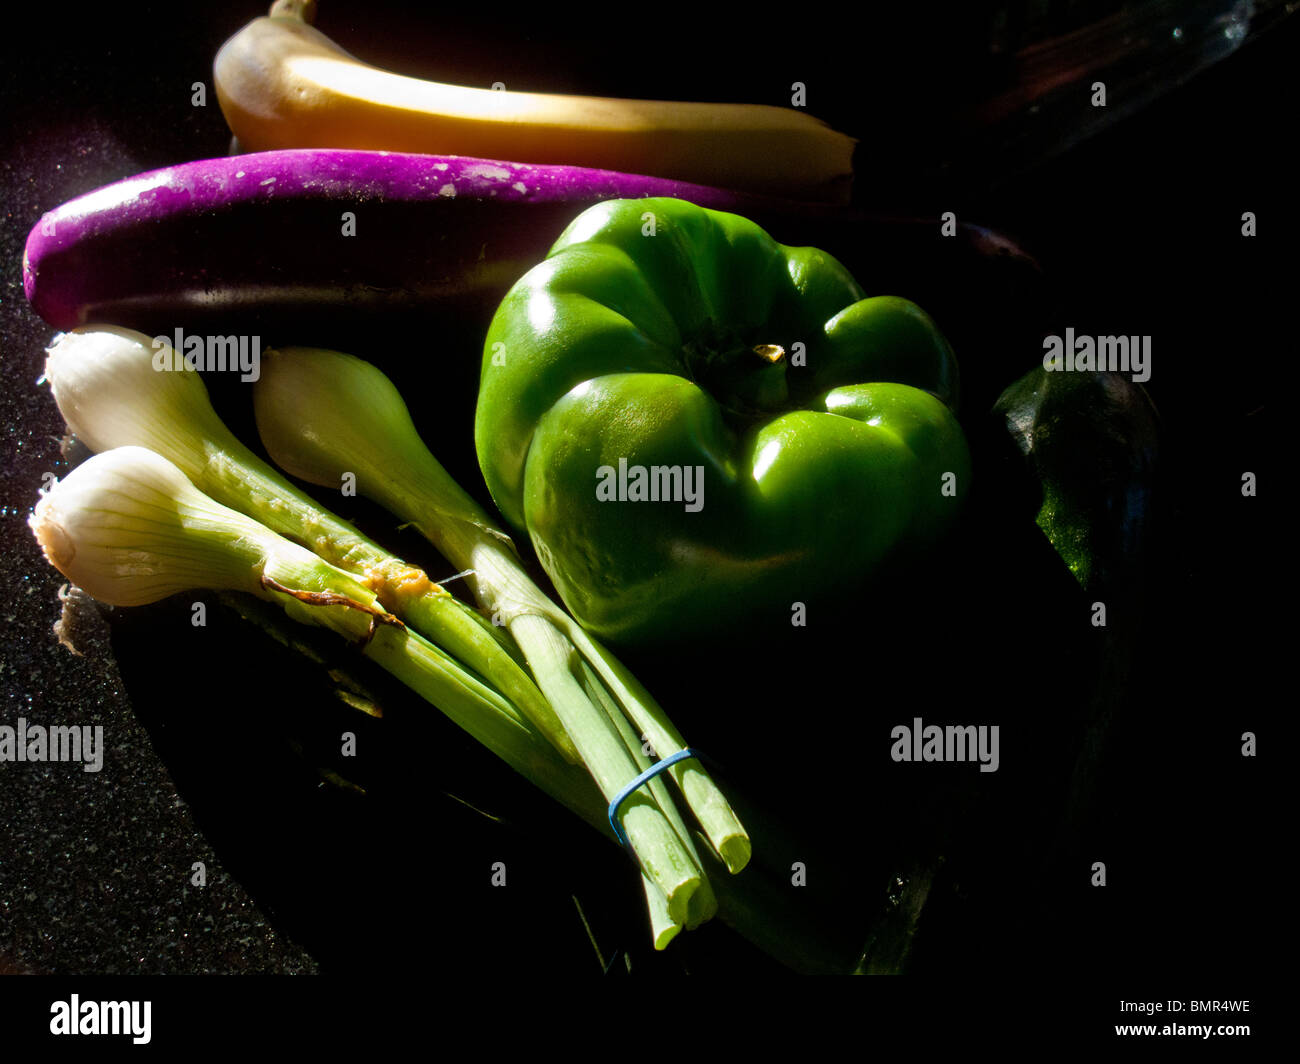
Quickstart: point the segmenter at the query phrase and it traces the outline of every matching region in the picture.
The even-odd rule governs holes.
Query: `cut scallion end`
[[[655,949],[662,951],[680,933],[684,925],[680,922],[673,920],[668,910],[666,899],[651,880],[642,873],[642,880],[651,931],[652,942]]]

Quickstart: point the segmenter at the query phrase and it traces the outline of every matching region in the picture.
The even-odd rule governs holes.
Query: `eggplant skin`
[[[266,325],[299,328],[372,312],[491,310],[519,276],[543,257],[570,220],[594,201],[669,195],[714,208],[761,216],[806,213],[800,205],[671,180],[577,167],[357,150],[295,149],[200,160],[142,174],[92,191],[47,213],[28,235],[23,264],[24,292],[38,315],[59,330],[106,321],[151,333],[209,321],[228,330]]]
[[[1041,299],[1040,272],[1029,254],[999,235],[962,222],[954,239],[939,239],[939,219],[868,214],[859,209],[795,202],[671,180],[581,167],[346,149],[288,149],[194,161],[131,177],[80,196],[44,215],[28,236],[23,263],[24,289],[34,310],[60,331],[103,322],[170,337],[177,328],[196,333],[261,335],[266,342],[321,346],[371,354],[399,339],[428,338],[430,344],[463,351],[476,368],[488,323],[509,288],[546,254],[570,221],[594,202],[606,199],[670,196],[750,217],[784,245],[818,247],[839,258],[869,293],[903,295],[928,308],[955,346],[963,365],[963,391],[988,405],[1011,376],[1029,367],[1005,367],[1009,328],[1020,322],[1031,328]]]

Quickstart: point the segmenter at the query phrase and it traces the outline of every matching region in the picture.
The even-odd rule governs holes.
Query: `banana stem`
[[[269,17],[278,17],[297,18],[308,24],[314,24],[317,5],[315,0],[275,0],[269,11]]]

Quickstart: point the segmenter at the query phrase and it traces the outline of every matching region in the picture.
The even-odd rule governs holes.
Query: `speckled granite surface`
[[[25,306],[19,267],[27,231],[46,209],[101,184],[191,153],[220,154],[228,137],[217,108],[195,109],[179,94],[180,83],[204,79],[203,60],[223,39],[216,25],[179,26],[169,57],[170,78],[148,75],[122,30],[56,47],[49,36],[7,33],[4,64],[0,64],[3,220],[0,224],[0,375],[0,670],[0,719],[12,726],[21,715],[31,725],[102,725],[108,750],[101,772],[89,773],[69,764],[6,764],[0,780],[0,970],[55,973],[312,972],[318,967],[302,948],[278,933],[208,844],[131,707],[109,643],[109,628],[92,603],[79,611],[78,657],[59,645],[51,630],[60,613],[57,593],[63,581],[44,561],[24,522],[45,474],[66,472],[58,443],[64,429],[48,389],[36,386],[51,330]],[[205,863],[208,886],[202,890],[188,885],[194,861]],[[177,90],[169,107],[165,88],[175,81]]]

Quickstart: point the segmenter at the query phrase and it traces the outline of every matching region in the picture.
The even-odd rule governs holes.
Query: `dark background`
[[[1072,783],[1103,650],[1081,619],[1079,590],[1057,568],[1031,522],[967,526],[966,548],[950,547],[918,587],[947,589],[936,616],[912,602],[887,632],[870,612],[849,615],[817,646],[791,653],[630,661],[687,733],[724,760],[726,774],[789,827],[834,810],[816,842],[837,855],[826,905],[862,898],[843,934],[859,938],[879,915],[891,873],[942,848],[951,858],[908,962],[912,971],[1139,981],[1178,971],[1208,995],[1235,997],[1256,973],[1272,921],[1269,854],[1277,829],[1262,787],[1279,712],[1260,677],[1271,646],[1265,591],[1274,576],[1259,500],[1240,497],[1241,471],[1253,470],[1269,495],[1264,401],[1295,344],[1280,328],[1294,195],[1282,199],[1295,127],[1294,18],[1179,86],[1177,72],[1155,73],[1156,98],[1062,153],[1058,135],[981,125],[973,103],[999,94],[1015,44],[1087,24],[1085,4],[1038,5],[1018,23],[976,4],[959,16],[918,8],[909,14],[801,6],[756,18],[706,10],[622,13],[566,7],[563,19],[327,2],[316,26],[374,64],[451,82],[602,95],[788,103],[790,82],[805,81],[810,111],[859,139],[855,201],[866,210],[933,219],[945,210],[1013,236],[1043,265],[1044,287],[1009,292],[962,372],[984,407],[965,412],[971,432],[994,395],[1041,358],[1034,330],[1152,335],[1154,370],[1148,389],[1162,416],[1162,473],[1131,676],[1109,699],[1110,725],[1086,754],[1086,795]],[[721,925],[683,936],[663,957],[646,951],[635,877],[618,853],[544,808],[451,730],[423,720],[376,677],[358,671],[390,711],[381,727],[347,714],[317,674],[213,607],[207,632],[188,626],[188,601],[135,612],[81,610],[84,657],[72,657],[51,636],[61,578],[43,562],[24,524],[45,471],[61,472],[61,418],[37,379],[51,331],[24,304],[19,266],[24,238],[43,212],[73,196],[145,169],[226,152],[229,137],[210,86],[213,53],[261,5],[152,9],[30,18],[7,34],[0,69],[4,189],[0,497],[3,720],[105,724],[109,752],[99,775],[64,766],[0,765],[0,971],[66,974],[197,972],[387,972],[412,963],[486,974],[624,971],[781,973],[781,969]],[[927,713],[944,722],[1003,721],[1003,770],[971,792],[968,780],[900,774],[887,758],[889,726]],[[317,775],[341,726],[357,729],[369,754],[345,766],[369,791],[363,799]],[[432,446],[463,483],[476,488],[467,431]],[[1053,130],[1094,121],[1083,96],[1050,109]],[[485,868],[505,859],[512,888],[490,894]],[[1259,733],[1261,758],[1240,758],[1242,731]],[[1091,861],[1107,861],[1109,886],[1088,887]],[[398,549],[444,573],[415,543],[397,538]],[[208,887],[188,886],[191,862],[207,863]],[[1259,236],[1240,237],[1242,211],[1257,212]],[[208,83],[208,107],[191,107],[191,82]],[[596,951],[578,919],[575,894],[591,925]],[[487,822],[463,800],[505,818]]]

